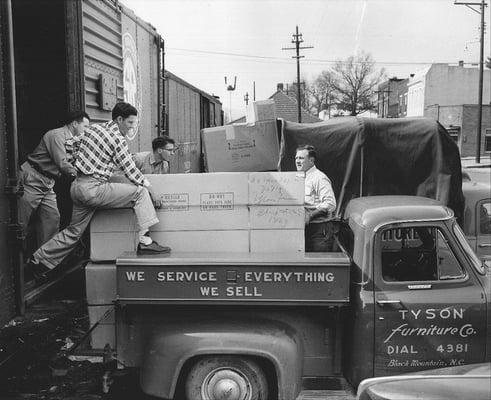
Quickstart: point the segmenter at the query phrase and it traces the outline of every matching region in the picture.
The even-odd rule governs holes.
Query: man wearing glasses
[[[144,174],[169,174],[169,163],[177,148],[176,148],[174,139],[164,135],[156,138],[152,141],[152,152],[142,152],[134,154],[133,158],[138,169]]]

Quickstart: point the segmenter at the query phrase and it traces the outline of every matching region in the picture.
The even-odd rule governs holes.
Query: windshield
[[[477,271],[481,274],[485,274],[484,266],[481,260],[477,256],[467,241],[467,240],[459,225],[455,221],[453,228],[455,234],[459,240],[460,243],[469,260]]]

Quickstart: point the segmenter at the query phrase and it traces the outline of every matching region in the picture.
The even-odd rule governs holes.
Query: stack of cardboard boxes
[[[212,252],[304,252],[304,178],[303,173],[291,172],[253,172],[249,173],[221,173],[199,174],[147,175],[164,206],[157,212],[160,222],[151,228],[151,236],[160,243],[170,246],[173,251]],[[91,222],[91,261],[115,260],[122,252],[135,250],[137,242],[137,225],[132,209],[117,209],[98,211]]]
[[[147,175],[163,204],[157,213],[160,222],[151,228],[151,237],[160,243],[171,247],[173,252],[251,252],[255,253],[276,252],[304,252],[304,174],[295,172],[256,172],[276,170],[279,157],[279,145],[273,101],[251,103],[247,117],[247,123],[204,129],[202,133],[205,155],[206,174]],[[101,322],[91,337],[92,348],[103,348],[107,343],[115,347],[115,333],[113,304],[116,294],[116,266],[114,260],[124,252],[136,250],[138,238],[136,220],[132,209],[114,209],[97,211],[90,225],[91,261],[86,268],[87,297],[90,324]]]

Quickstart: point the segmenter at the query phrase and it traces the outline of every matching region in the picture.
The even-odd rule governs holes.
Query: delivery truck
[[[339,205],[335,224],[336,245],[333,253],[305,253],[303,243],[303,217],[304,175],[296,172],[246,172],[148,176],[164,204],[152,236],[174,248],[167,256],[138,256],[132,251],[136,244],[136,228],[132,210],[99,210],[91,225],[91,261],[86,268],[87,294],[90,321],[98,324],[92,335],[93,348],[113,348],[119,367],[138,369],[142,391],[158,398],[175,398],[215,400],[275,399],[290,400],[355,398],[354,388],[366,378],[489,361],[491,353],[490,270],[472,250],[455,216],[462,213],[463,203],[459,161],[439,124],[421,120],[398,121],[374,130],[373,123],[358,118],[317,125],[283,125],[280,165],[289,166],[285,155],[298,144],[290,141],[312,142],[311,133],[318,142],[324,128],[328,144],[340,140],[348,150],[342,177],[333,181]],[[401,128],[424,135],[433,151],[423,148],[412,152],[411,158],[422,163],[419,168],[406,163],[418,176],[411,182],[387,179],[380,183],[393,195],[380,195],[373,174],[384,162],[384,148],[378,160],[369,154],[372,140],[395,129],[404,138]],[[340,158],[327,161],[319,141],[319,164],[339,166]]]
[[[114,314],[108,318],[106,312],[104,329],[113,329],[117,362],[120,366],[140,368],[140,383],[144,392],[160,398],[170,399],[182,394],[187,399],[305,399],[354,398],[352,389],[364,378],[397,374],[426,369],[489,361],[491,345],[490,272],[472,251],[451,210],[434,200],[412,196],[378,196],[355,199],[348,204],[345,221],[339,224],[337,240],[339,250],[335,253],[269,252],[174,252],[168,256],[137,256],[133,253],[124,253],[112,264],[89,264],[86,270],[89,299],[106,301],[106,305],[94,305],[92,312],[108,310],[114,305]]]

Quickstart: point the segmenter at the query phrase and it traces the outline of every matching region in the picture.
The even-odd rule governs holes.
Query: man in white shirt
[[[297,148],[295,159],[296,167],[298,171],[305,171],[305,208],[306,212],[305,241],[305,248],[306,252],[324,252],[332,251],[334,240],[332,225],[328,223],[332,215],[336,208],[336,201],[330,180],[324,173],[317,169],[315,165],[316,153],[314,147],[310,145],[305,145]]]

